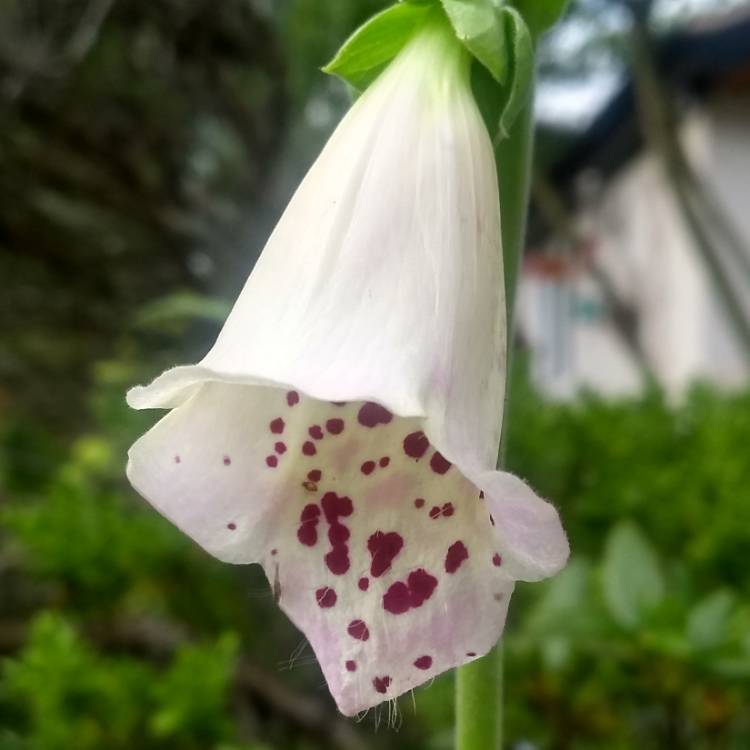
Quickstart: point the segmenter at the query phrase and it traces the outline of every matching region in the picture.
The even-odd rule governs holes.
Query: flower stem
[[[496,151],[501,201],[501,213],[508,328],[508,345],[507,370],[509,374],[512,350],[514,310],[518,272],[524,240],[530,182],[533,145],[533,97],[530,91],[529,102],[517,119],[508,138],[499,143]],[[502,744],[503,693],[502,646],[501,642],[486,656],[457,670],[456,681],[456,750],[501,750]],[[505,430],[503,430],[498,466],[504,463]],[[506,395],[505,425],[508,420],[507,406],[510,402]]]

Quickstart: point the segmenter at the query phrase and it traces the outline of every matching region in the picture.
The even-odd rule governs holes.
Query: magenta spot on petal
[[[485,494],[484,491],[480,491],[479,496],[480,499],[484,499],[485,498]]]
[[[307,456],[314,456],[317,452],[315,446],[311,441],[306,441],[303,445],[302,450],[303,454]]]
[[[472,658],[477,656],[476,652],[472,652],[474,651],[470,652],[466,652],[466,656]]]
[[[233,522],[231,522],[227,524],[227,528],[232,531],[236,530],[237,527],[235,523]]]
[[[358,586],[361,591],[367,591],[369,587],[369,579],[366,577],[361,577],[358,582]]]
[[[315,593],[316,601],[321,608],[331,608],[336,604],[337,596],[334,589],[327,587],[321,587]]]
[[[306,546],[314,546],[317,542],[318,536],[317,529],[320,513],[320,508],[314,504],[308,504],[303,509],[300,516],[300,525],[297,532],[298,539],[300,543]]]
[[[310,481],[315,482],[319,482],[322,477],[322,471],[315,469],[308,472],[307,477]]]
[[[357,666],[356,662],[352,660],[348,660],[345,664],[347,671],[351,672],[355,672],[357,668]]]
[[[453,464],[448,461],[440,453],[436,451],[430,459],[430,466],[435,473],[442,475],[446,474]]]
[[[286,395],[287,402],[290,407],[296,405],[300,399],[299,395],[297,391],[289,391]]]
[[[375,467],[375,462],[371,461],[365,461],[361,466],[361,472],[366,475],[370,475],[374,471]]]
[[[387,424],[391,422],[393,416],[391,412],[378,404],[373,402],[366,402],[360,409],[358,413],[358,422],[362,425],[371,428],[381,424]]]
[[[284,420],[280,416],[270,422],[269,428],[271,432],[275,434],[279,434],[283,433],[285,426]]]
[[[339,496],[333,492],[327,492],[322,498],[321,503],[326,520],[330,523],[334,522],[340,517],[347,517],[351,515],[353,511],[353,504],[350,498],[346,496]]]
[[[309,522],[300,525],[297,532],[298,539],[302,545],[313,547],[317,542],[317,531],[316,527],[317,523]]]
[[[421,508],[425,505],[425,501],[424,498],[416,498],[414,502],[415,507],[419,509],[420,508]]]
[[[420,568],[410,574],[407,579],[411,597],[411,603],[413,607],[419,607],[427,600],[431,597],[438,583],[437,579],[423,569]]]
[[[408,435],[404,438],[403,445],[404,451],[406,455],[417,460],[423,457],[429,447],[429,441],[423,431],[418,431]]]
[[[441,508],[437,506],[433,506],[430,510],[429,512],[429,516],[431,519],[435,519],[441,516]]]
[[[499,567],[500,567],[502,563],[502,559],[500,555],[501,554],[495,553],[492,558],[492,562],[494,566]]]
[[[276,452],[279,454],[282,454],[286,452],[287,448],[285,443],[280,441],[276,442],[274,447]]]
[[[494,527],[495,525],[495,521],[493,516],[491,514],[489,517],[491,525]]]
[[[454,513],[454,507],[452,503],[448,502],[442,506],[442,515],[445,517],[451,517]]]
[[[329,527],[328,538],[333,547],[343,544],[349,540],[350,532],[348,528],[342,524],[335,522]]]
[[[432,665],[433,661],[432,657],[428,655],[424,655],[417,658],[414,662],[414,666],[421,670],[425,670],[429,669]]]
[[[378,463],[381,468],[384,468],[388,466],[390,462],[390,458],[386,456],[380,459]]]
[[[270,455],[265,458],[266,463],[269,467],[274,468],[278,465],[278,458],[274,455]]]
[[[278,553],[278,549],[275,548],[271,550],[271,554],[272,556],[276,556]]]
[[[307,504],[303,509],[301,513],[300,519],[302,522],[311,520],[315,519],[316,520],[319,518],[321,511],[319,507],[315,504]]]
[[[417,569],[408,576],[407,582],[399,581],[391,585],[383,597],[383,606],[385,610],[393,614],[402,614],[410,609],[419,607],[432,596],[438,582],[436,578],[422,569]]]
[[[465,545],[459,540],[450,546],[447,552],[444,563],[446,572],[450,574],[455,573],[464,561],[468,559],[469,555],[468,551]]]
[[[369,630],[365,622],[360,619],[355,619],[348,624],[347,631],[350,636],[358,640],[365,641],[369,640]]]
[[[308,432],[311,437],[316,440],[323,439],[324,435],[322,429],[319,425],[313,425],[309,427]]]
[[[378,693],[382,694],[386,693],[392,681],[390,676],[375,677],[373,680],[373,684],[374,688]]]
[[[370,572],[372,576],[379,577],[389,570],[393,561],[403,547],[404,541],[401,535],[396,532],[387,532],[377,531],[369,537],[367,544],[372,560]]]
[[[223,463],[226,467],[227,466],[231,464],[231,460],[230,457],[225,455],[223,458]]]
[[[174,458],[174,462],[177,464],[181,463],[181,459],[179,455],[175,455]]]
[[[343,575],[349,570],[350,564],[348,553],[348,548],[345,544],[333,547],[325,556],[325,562],[330,571],[335,575]]]
[[[326,421],[326,428],[329,433],[333,435],[338,435],[342,433],[344,429],[345,424],[343,419],[337,418],[333,418]]]
[[[407,612],[411,606],[409,589],[406,583],[399,581],[390,586],[383,596],[383,606],[385,610],[393,614],[401,614]]]

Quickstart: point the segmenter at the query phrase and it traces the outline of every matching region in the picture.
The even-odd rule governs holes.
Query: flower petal
[[[564,567],[569,555],[569,545],[558,514],[554,506],[539,498],[527,484],[512,474],[497,471],[474,477],[477,485],[482,488],[492,520],[498,547],[505,550],[504,564],[509,575],[515,580],[536,581],[554,575]]]
[[[492,146],[469,87],[468,64],[452,38],[418,35],[350,110],[303,181],[277,225],[213,348],[198,366],[174,368],[146,388],[131,390],[129,401],[135,408],[176,406],[207,380],[249,384],[288,384],[322,400],[374,400],[401,415],[429,417],[433,435],[444,432],[486,470],[493,467],[502,417],[505,357],[505,321],[498,189]]]
[[[131,449],[130,480],[154,505],[215,556],[230,562],[261,562],[283,609],[310,640],[341,712],[350,715],[409,690],[445,670],[481,656],[492,647],[501,633],[514,581],[502,561],[511,554],[497,538],[479,491],[428,442],[420,419],[400,418],[374,402],[335,404],[312,399],[296,391],[209,383],[166,417]]]
[[[348,715],[397,695],[437,673],[487,652],[500,635],[514,578],[533,580],[558,570],[568,551],[556,512],[517,480],[493,470],[502,419],[505,360],[505,311],[497,184],[492,146],[469,87],[468,66],[453,38],[419,34],[350,110],[290,202],[211,351],[199,365],[171,369],[147,387],[132,389],[127,399],[134,408],[162,407],[174,410],[131,448],[128,473],[134,486],[170,519],[220,560],[262,563],[284,610],[310,639],[340,709]]]

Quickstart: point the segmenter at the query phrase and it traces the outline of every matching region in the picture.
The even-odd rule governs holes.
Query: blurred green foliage
[[[126,409],[123,392],[177,361],[191,361],[205,349],[287,197],[346,103],[346,92],[319,71],[349,32],[386,2],[299,0],[161,0],[152,3],[100,0],[0,0],[0,399],[0,750],[378,750],[438,750],[452,746],[452,675],[442,677],[401,704],[401,731],[387,730],[385,712],[374,712],[359,724],[338,718],[311,653],[276,607],[260,569],[222,565],[199,550],[142,502],[123,480],[126,450],[155,417]],[[642,748],[737,750],[750,747],[750,581],[746,565],[750,507],[750,393],[724,396],[699,387],[676,409],[654,391],[635,401],[608,403],[589,396],[566,406],[543,403],[520,371],[513,386],[508,459],[511,468],[560,505],[575,554],[567,571],[547,584],[518,587],[506,637],[508,747],[550,750]]]
[[[8,424],[3,428],[0,456],[2,486],[9,488],[0,513],[0,584],[0,653],[0,748],[55,750],[66,748],[277,748],[449,748],[452,722],[452,679],[449,675],[416,692],[416,714],[408,698],[401,701],[402,731],[374,731],[374,719],[344,726],[321,687],[321,676],[308,651],[289,672],[300,638],[276,608],[260,571],[221,565],[203,554],[134,495],[121,476],[126,445],[143,427],[143,415],[127,412],[120,394],[133,373],[120,361],[98,366],[92,409],[96,426],[64,448],[39,447],[44,460],[33,473],[17,458],[35,450],[35,442],[21,427]],[[559,503],[576,553],[565,572],[549,583],[518,587],[506,639],[507,735],[514,746],[545,748],[742,748],[750,745],[750,603],[742,530],[748,528],[750,468],[737,448],[750,440],[750,394],[721,395],[700,387],[679,407],[670,407],[657,392],[636,401],[605,402],[590,396],[565,406],[541,402],[521,371],[515,379],[509,445],[509,464]]]

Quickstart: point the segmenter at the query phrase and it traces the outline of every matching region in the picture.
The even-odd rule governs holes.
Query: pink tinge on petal
[[[143,439],[149,441],[149,462],[134,461],[141,491],[178,524],[217,556],[238,562],[254,558],[262,562],[280,605],[309,639],[340,709],[349,716],[408,690],[441,672],[489,650],[500,635],[513,582],[507,573],[512,557],[500,534],[525,530],[526,513],[507,519],[488,488],[486,501],[479,501],[480,490],[431,445],[419,419],[403,418],[371,401],[336,405],[292,392],[211,384]],[[204,435],[209,435],[215,451],[185,449]],[[495,528],[489,522],[489,509],[498,518]]]
[[[504,472],[494,472],[483,478],[485,500],[491,512],[490,519],[494,534],[502,548],[502,566],[513,579],[528,581],[537,581],[555,574],[565,565],[569,554],[569,546],[556,509],[550,504],[541,499],[519,478]]]

